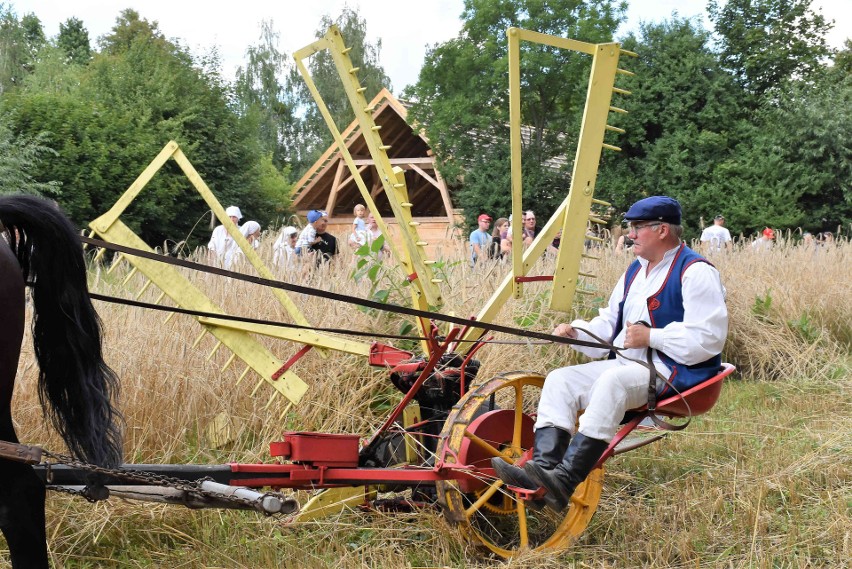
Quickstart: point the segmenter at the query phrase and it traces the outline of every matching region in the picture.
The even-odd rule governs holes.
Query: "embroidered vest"
[[[710,263],[700,255],[682,243],[678,250],[660,289],[647,299],[651,328],[663,328],[670,323],[682,321],[684,316],[682,289],[683,274],[688,267],[697,262]],[[672,370],[669,381],[680,393],[716,375],[721,367],[721,353],[703,362],[690,366],[677,362],[662,351],[656,351],[664,364]],[[624,294],[618,308],[618,315],[615,331],[611,341],[615,339],[623,328],[623,310],[629,290],[636,276],[642,267],[638,260],[634,260],[628,268],[625,274]],[[661,396],[672,389],[666,384],[657,394]],[[611,352],[610,357],[615,357]]]

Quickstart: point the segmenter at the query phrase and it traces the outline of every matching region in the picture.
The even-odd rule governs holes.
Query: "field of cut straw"
[[[712,259],[723,275],[732,322],[724,359],[738,366],[716,407],[684,431],[609,462],[600,506],[583,537],[566,552],[527,555],[504,563],[465,543],[435,508],[411,513],[344,512],[321,520],[296,524],[241,511],[203,511],[111,500],[95,504],[57,493],[48,494],[48,537],[55,567],[395,568],[400,567],[582,567],[729,568],[847,567],[852,556],[852,327],[852,247],[848,243],[814,251],[783,243],[773,250],[757,254],[746,247]],[[266,406],[272,391],[264,385],[252,396],[258,378],[251,375],[237,386],[240,364],[221,371],[230,355],[225,348],[210,356],[215,340],[209,335],[192,347],[201,329],[191,317],[177,315],[164,324],[164,314],[98,302],[106,333],[105,354],[122,381],[121,405],[126,421],[126,462],[206,463],[269,461],[268,444],[290,429],[369,435],[381,422],[388,403],[399,397],[385,375],[357,356],[311,352],[293,368],[311,387],[302,402],[282,418],[283,399]],[[477,312],[500,282],[506,266],[469,268],[462,246],[444,252],[444,312],[467,316]],[[275,320],[289,319],[268,289],[212,276],[185,273],[228,313]],[[516,368],[539,372],[580,360],[564,347],[518,343],[483,348],[479,381]],[[15,423],[22,441],[62,452],[63,444],[42,420],[35,388],[36,368],[30,344],[25,342],[14,405]],[[319,326],[398,333],[406,320],[296,294],[293,299],[310,322]],[[530,284],[524,299],[508,303],[497,322],[548,332],[566,316],[549,311],[547,285]],[[368,278],[356,283],[350,276],[354,261],[348,251],[334,265],[321,271],[280,278],[362,297],[372,292]],[[604,249],[595,271],[599,276],[577,311],[588,315],[604,300],[630,259]],[[106,294],[131,298],[144,285],[141,275],[124,284],[127,266],[106,275],[105,267],[92,266],[91,289]],[[282,361],[297,351],[293,345],[262,338]],[[389,272],[377,288],[397,287],[402,273]],[[404,302],[405,289],[391,291],[390,302]],[[269,258],[270,235],[260,251]],[[0,566],[9,557],[0,544]],[[142,299],[153,300],[158,292],[151,290]]]

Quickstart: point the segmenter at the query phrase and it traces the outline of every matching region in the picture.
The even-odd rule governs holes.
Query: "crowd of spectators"
[[[328,214],[322,210],[312,210],[307,213],[306,222],[301,229],[289,224],[281,229],[272,248],[274,266],[285,271],[292,271],[299,267],[303,270],[319,267],[332,261],[339,254],[338,239],[328,231]],[[468,241],[468,261],[472,268],[487,262],[500,262],[510,258],[514,246],[528,247],[540,232],[534,211],[523,211],[520,240],[512,235],[511,216],[494,219],[487,213],[481,213],[477,218],[477,228],[470,233]],[[254,250],[260,246],[261,226],[256,220],[242,223],[243,215],[239,207],[231,205],[225,210],[232,228],[228,230],[228,221],[213,230],[208,246],[208,257],[211,262],[230,269],[243,260],[245,253],[233,238],[234,232],[240,233]],[[364,245],[372,245],[382,234],[375,217],[362,203],[354,207],[350,234],[345,237],[350,249],[357,258]],[[736,242],[725,225],[725,216],[720,214],[713,219],[713,223],[702,230],[700,237],[693,245],[695,249],[707,256],[723,254],[733,251]],[[752,240],[739,239],[740,246],[758,252],[770,250],[777,245],[776,229],[766,227]],[[834,246],[835,235],[829,231],[813,234],[805,230],[794,241],[803,247],[817,249]],[[615,228],[613,232],[613,250],[617,255],[632,250],[633,242],[628,234]],[[545,255],[555,256],[561,244],[561,230],[546,248]],[[370,251],[378,260],[387,255],[391,249],[384,241],[379,251]],[[602,246],[607,240],[588,237],[585,244],[586,248]]]

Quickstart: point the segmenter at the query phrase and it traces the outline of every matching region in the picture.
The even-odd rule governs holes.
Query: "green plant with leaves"
[[[445,283],[449,283],[449,274],[454,268],[462,263],[462,261],[449,259],[441,257],[435,260],[431,266],[434,278],[442,281]],[[447,291],[451,288],[449,284],[447,284]],[[437,310],[437,306],[432,308]]]
[[[56,155],[56,152],[45,144],[46,137],[42,132],[32,137],[15,137],[9,127],[6,117],[0,111],[0,194],[21,193],[40,195],[47,197],[57,198],[61,192],[61,184],[56,181],[40,182],[32,177],[31,172],[45,160]]]
[[[350,276],[357,283],[365,279],[369,282],[370,286],[368,298],[377,302],[410,305],[404,289],[410,285],[408,280],[404,278],[398,265],[384,262],[387,254],[384,250],[385,236],[381,234],[379,237],[360,246],[354,253],[357,259],[356,265]],[[358,308],[366,312],[372,310],[363,306]]]
[[[772,302],[771,289],[768,289],[763,297],[759,296],[754,297],[756,298],[751,311],[753,315],[762,320],[768,320],[772,309]]]
[[[801,315],[798,319],[788,321],[789,327],[799,335],[801,339],[810,344],[816,343],[822,335],[821,331],[815,320],[805,313]]]

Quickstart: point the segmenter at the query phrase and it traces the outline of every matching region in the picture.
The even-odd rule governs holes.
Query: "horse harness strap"
[[[653,348],[648,346],[646,350],[646,360],[649,371],[648,396],[647,408],[649,416],[656,426],[664,430],[673,431],[683,430],[691,422],[692,416],[690,412],[685,423],[681,425],[676,425],[665,421],[658,416],[656,412],[657,398],[657,380],[658,374],[655,366],[653,362]],[[669,381],[663,378],[666,384],[674,389],[688,407],[689,408],[688,404],[677,389],[675,389]],[[645,326],[650,329],[651,325],[647,322],[643,320],[636,323],[636,324]]]
[[[110,243],[104,241],[83,236],[80,240],[87,244],[127,254],[262,285],[367,307],[389,312],[424,318],[428,318],[460,325],[470,326],[491,331],[523,336],[565,344],[607,349],[617,353],[623,358],[644,366],[649,369],[648,404],[649,415],[657,426],[665,430],[675,431],[684,429],[691,422],[691,411],[687,417],[687,421],[682,425],[673,425],[662,420],[655,413],[657,400],[656,381],[659,376],[681,398],[689,410],[689,405],[676,388],[664,377],[658,373],[653,363],[653,349],[649,347],[646,354],[647,363],[620,354],[624,350],[582,328],[576,328],[594,339],[596,343],[531,331],[523,331],[509,327],[395,305],[382,303],[342,294],[328,292],[283,282],[247,275],[181,259],[173,258],[152,252]],[[204,314],[208,316],[226,319],[251,320],[222,314]],[[91,294],[92,298],[113,301],[118,299]],[[190,314],[196,311],[172,308],[173,311]],[[638,323],[650,327],[649,323],[643,321]],[[268,322],[263,323],[280,324]]]
[[[27,464],[39,464],[42,460],[43,449],[39,447],[4,441],[0,441],[0,458],[6,459]]]

